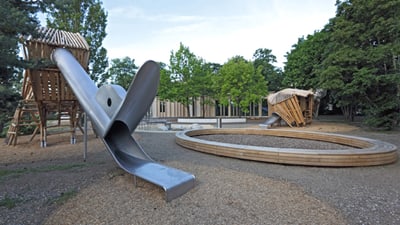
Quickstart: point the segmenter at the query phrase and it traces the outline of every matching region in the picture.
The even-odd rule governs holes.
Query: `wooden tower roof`
[[[86,50],[88,51],[89,50],[89,46],[84,38],[78,33],[73,33],[61,30],[54,29],[52,28],[40,27],[38,30],[39,37],[27,41],[31,42],[35,42],[42,43],[55,46],[69,48]]]
[[[89,46],[84,37],[79,34],[51,28],[42,27],[37,30],[38,36],[34,38],[30,37],[25,40],[24,46],[24,50],[25,58],[31,60],[50,60],[50,56],[53,50],[57,48],[68,48],[77,59],[83,67],[87,69],[89,57]]]

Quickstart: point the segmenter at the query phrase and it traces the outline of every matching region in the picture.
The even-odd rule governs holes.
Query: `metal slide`
[[[259,126],[263,126],[267,127],[271,126],[281,118],[282,117],[278,116],[280,115],[274,112],[271,116],[267,118],[267,119],[264,123],[260,124],[259,125]]]
[[[180,196],[194,187],[195,179],[194,175],[180,170],[162,165],[155,162],[146,153],[132,135],[137,126],[151,105],[156,94],[159,80],[159,65],[153,61],[146,61],[138,71],[127,92],[121,87],[117,85],[106,85],[98,88],[79,63],[69,51],[60,47],[54,51],[51,57],[58,67],[69,84],[84,111],[88,115],[97,134],[102,140],[114,159],[120,167],[129,173],[159,186],[163,188],[166,194],[166,201],[169,201]]]

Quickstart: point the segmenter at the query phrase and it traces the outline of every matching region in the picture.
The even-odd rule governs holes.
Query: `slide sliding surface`
[[[153,61],[146,61],[138,71],[127,92],[123,90],[119,86],[111,85],[105,88],[98,88],[79,63],[69,51],[60,47],[52,53],[52,58],[75,94],[82,108],[91,120],[93,127],[118,165],[127,172],[159,186],[165,190],[167,202],[180,196],[194,187],[195,179],[194,175],[177,169],[165,166],[154,161],[142,148],[132,135],[137,126],[151,105],[157,92],[159,77],[159,65]]]

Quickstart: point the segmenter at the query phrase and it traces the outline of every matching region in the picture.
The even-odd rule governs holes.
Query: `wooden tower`
[[[34,69],[25,69],[22,91],[22,100],[17,108],[8,131],[7,138],[8,145],[16,145],[19,129],[23,126],[36,126],[30,140],[32,140],[39,131],[40,133],[41,146],[46,148],[47,140],[47,130],[49,127],[62,125],[61,120],[69,120],[69,130],[71,133],[71,143],[75,143],[75,131],[78,125],[79,112],[79,104],[71,89],[64,79],[60,71],[51,61],[50,57],[53,50],[57,48],[65,48],[70,50],[84,68],[88,69],[89,51],[89,46],[83,37],[78,33],[74,33],[43,27],[38,30],[39,34],[37,38],[29,38],[23,41],[23,51],[25,59],[33,61],[36,65]],[[48,117],[55,119],[56,123],[48,124]]]

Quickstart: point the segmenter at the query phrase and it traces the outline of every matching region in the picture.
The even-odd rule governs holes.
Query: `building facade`
[[[218,102],[209,98],[205,100],[211,104],[200,104],[204,101],[198,99],[194,101],[194,104],[189,105],[189,113],[186,106],[182,104],[177,102],[173,102],[166,100],[161,100],[156,96],[152,104],[148,115],[152,118],[184,117],[214,117],[218,116],[223,117],[237,117],[241,116],[252,117],[259,117],[268,115],[267,108],[267,99],[264,97],[260,103],[254,104],[249,105],[249,113],[244,114],[240,112],[239,108],[232,104],[225,106],[218,104]]]

